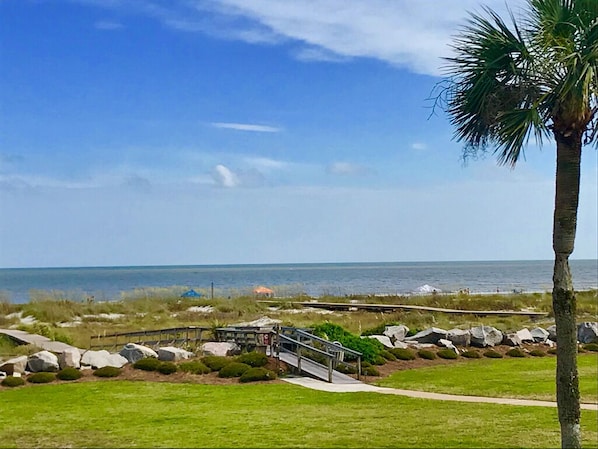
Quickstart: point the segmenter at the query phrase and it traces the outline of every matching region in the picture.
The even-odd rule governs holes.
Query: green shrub
[[[387,350],[382,350],[384,351],[381,351],[380,355],[389,361],[396,361],[397,359],[397,357]]]
[[[173,362],[161,362],[157,369],[157,371],[161,373],[162,374],[169,375],[176,372],[178,368],[177,367]]]
[[[378,356],[375,356],[372,362],[373,365],[377,365],[380,366],[386,364],[387,360],[382,356],[380,355],[376,355]]]
[[[198,360],[183,362],[178,365],[179,370],[184,372],[188,372],[194,374],[202,375],[203,374],[207,374],[211,372],[211,369],[205,365],[205,364]]]
[[[586,351],[598,352],[598,343],[588,343],[584,345],[583,344],[583,349],[588,350]]]
[[[52,382],[56,379],[56,375],[54,373],[46,372],[39,372],[32,374],[27,378],[27,382],[40,384],[44,383],[48,383]]]
[[[402,360],[413,360],[417,357],[416,356],[413,351],[409,349],[398,348],[394,348],[389,350],[390,353],[394,355],[397,359]]]
[[[345,330],[341,326],[331,323],[324,323],[313,328],[313,333],[317,336],[324,338],[330,341],[338,341],[345,347],[362,353],[362,360],[373,363],[376,357],[384,350],[384,346],[378,340],[369,338],[362,338]],[[355,357],[349,354],[345,354],[345,360],[350,361],[355,360]]]
[[[226,365],[219,370],[218,376],[222,378],[241,377],[245,372],[251,368],[250,366],[244,363],[236,362],[231,362]]]
[[[57,372],[56,376],[58,379],[68,381],[72,380],[76,380],[82,377],[82,373],[77,369],[73,367],[67,367]]]
[[[513,357],[520,358],[525,357],[525,352],[519,348],[512,348],[507,351],[506,354],[507,355],[511,357]]]
[[[97,377],[108,378],[116,377],[120,375],[121,373],[121,369],[116,367],[110,366],[106,366],[101,368],[94,370],[93,375]]]
[[[244,372],[239,379],[239,381],[244,383],[248,382],[261,381],[267,381],[276,379],[276,373],[263,367],[253,367]]]
[[[536,357],[542,357],[546,356],[546,353],[540,349],[534,349],[530,351],[530,355]]]
[[[444,348],[437,351],[437,356],[443,359],[457,359],[459,355],[452,350],[448,348]]]
[[[547,350],[547,354],[554,355],[556,355],[557,351],[556,348],[551,348]]]
[[[362,375],[367,376],[380,376],[380,372],[379,371],[376,367],[372,366],[367,366],[363,367],[362,365]]]
[[[213,371],[220,371],[223,367],[232,362],[232,359],[222,356],[204,356],[201,360],[205,365]]]
[[[420,349],[417,353],[418,356],[423,359],[432,360],[436,358],[436,354],[433,352],[429,350],[424,349]]]
[[[152,357],[144,358],[139,360],[133,364],[133,368],[142,370],[147,371],[155,371],[159,368],[162,363],[161,361]]]
[[[344,374],[355,374],[357,373],[357,369],[354,365],[342,363],[336,366],[335,370],[337,371]]]
[[[503,355],[500,353],[494,350],[488,350],[483,353],[484,357],[491,358],[503,358]]]
[[[24,385],[25,383],[24,379],[22,377],[8,376],[2,380],[1,385],[7,387],[15,387]]]
[[[474,350],[466,350],[468,351],[464,351],[461,355],[466,358],[481,358],[481,356],[479,352]]]
[[[254,351],[252,352],[244,353],[237,357],[237,362],[245,364],[251,367],[261,367],[265,366],[268,362],[268,358],[265,354],[258,352]]]

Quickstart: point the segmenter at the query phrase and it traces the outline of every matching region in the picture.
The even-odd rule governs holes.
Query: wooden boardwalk
[[[75,349],[82,353],[85,351],[83,350],[59,341],[54,341],[46,337],[36,334],[31,334],[24,331],[12,329],[0,329],[0,334],[6,335],[20,344],[28,344],[55,353],[60,353],[68,349]]]
[[[301,360],[301,371],[309,375],[327,382],[329,373],[327,367],[304,357]],[[337,371],[333,370],[332,373],[332,384],[361,384],[362,382]],[[289,365],[298,368],[299,364],[299,359],[296,354],[287,352],[281,352],[279,355],[279,359]]]

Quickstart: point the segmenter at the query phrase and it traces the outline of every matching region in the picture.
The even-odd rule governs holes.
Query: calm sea
[[[303,293],[315,297],[326,295],[377,294],[386,295],[411,293],[427,284],[443,291],[456,291],[467,288],[473,293],[524,291],[551,291],[552,261],[492,261],[479,262],[355,263],[247,265],[125,267],[69,268],[0,269],[0,298],[17,304],[47,295],[78,300],[93,296],[98,300],[115,300],[133,294],[158,288],[194,289],[208,295],[213,287],[216,295],[232,296],[250,293],[256,285],[270,286],[281,296]],[[598,260],[572,260],[571,264],[576,290],[598,289]]]

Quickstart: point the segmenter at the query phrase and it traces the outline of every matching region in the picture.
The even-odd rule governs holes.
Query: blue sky
[[[470,0],[428,0],[285,0],[0,0],[0,267],[317,262],[550,259],[555,151],[549,142],[540,150],[532,141],[516,170],[498,166],[492,156],[462,165],[460,145],[452,140],[453,130],[441,110],[432,115],[430,95],[441,78],[441,57],[450,55],[448,44],[469,10],[479,10],[481,2]],[[576,258],[598,257],[597,160],[595,148],[584,149]],[[504,12],[503,0],[488,0],[483,3]],[[522,1],[508,2],[516,11]]]

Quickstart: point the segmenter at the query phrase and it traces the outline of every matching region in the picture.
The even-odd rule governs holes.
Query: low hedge
[[[133,364],[133,368],[142,370],[147,371],[155,371],[159,368],[162,363],[161,361],[152,357],[144,358],[139,360]]]
[[[172,362],[161,362],[156,371],[157,371],[162,374],[169,375],[178,371],[177,365]]]
[[[232,363],[232,359],[222,356],[206,356],[201,359],[203,363],[213,371],[219,371],[225,366],[230,363]]]
[[[261,367],[265,366],[268,362],[268,358],[265,354],[258,352],[254,351],[252,352],[244,353],[238,356],[236,360],[237,362],[245,364],[251,367]]]
[[[202,362],[198,360],[194,360],[192,361],[183,362],[178,365],[179,370],[190,373],[195,374],[201,375],[210,373],[211,369]]]
[[[77,369],[73,367],[67,367],[57,372],[56,377],[61,380],[68,381],[80,379],[82,377],[82,373]]]
[[[483,353],[484,357],[491,358],[503,358],[503,355],[500,353],[496,351],[491,349],[492,350],[488,350]]]
[[[399,348],[394,348],[387,351],[389,352],[395,356],[398,360],[413,360],[417,357],[416,356],[413,351],[409,349]]]
[[[540,349],[534,349],[529,352],[529,353],[531,356],[538,357],[542,357],[546,356],[546,353]]]
[[[354,365],[343,363],[341,363],[336,366],[335,370],[341,373],[346,374],[355,374],[357,373],[357,369]]]
[[[110,366],[107,366],[94,370],[93,375],[97,377],[108,378],[116,377],[120,375],[122,371],[121,370],[121,369],[116,367]]]
[[[423,359],[432,360],[436,358],[436,354],[433,352],[429,350],[423,349],[421,349],[417,351],[417,355],[421,358]]]
[[[240,377],[247,371],[251,368],[248,364],[237,362],[231,362],[219,370],[218,376],[222,378]]]
[[[437,356],[443,359],[456,359],[460,356],[454,351],[448,348],[443,348],[436,352]]]
[[[25,384],[25,380],[22,377],[8,376],[2,380],[1,385],[7,387],[14,387],[21,386]]]
[[[481,358],[481,356],[479,352],[474,350],[469,350],[465,351],[460,355],[466,358],[472,358],[478,359],[476,358]]]
[[[239,381],[243,383],[259,381],[268,381],[276,379],[277,376],[275,372],[267,369],[263,367],[254,367],[250,368],[246,371],[240,376]]]
[[[53,382],[56,378],[56,374],[55,373],[45,372],[36,372],[38,373],[31,374],[27,379],[28,382],[33,383],[40,384]]]
[[[389,361],[396,361],[397,359],[397,357],[388,350],[382,350],[380,354],[382,357]]]
[[[380,376],[380,373],[378,369],[374,366],[369,365],[367,366],[362,366],[362,375],[367,376]]]
[[[593,352],[598,352],[598,343],[588,343],[583,345],[583,349]]]
[[[522,358],[526,356],[525,352],[519,348],[511,348],[513,349],[509,349],[506,353],[509,357]]]

